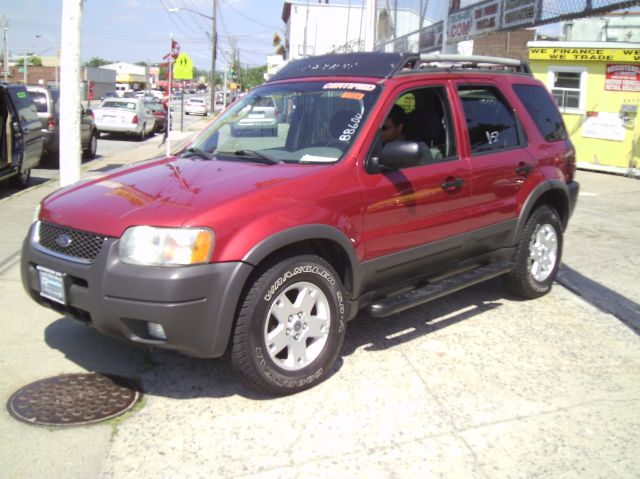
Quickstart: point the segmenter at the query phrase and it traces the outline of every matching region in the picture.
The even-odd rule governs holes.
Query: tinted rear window
[[[517,121],[511,108],[501,96],[495,88],[481,85],[475,86],[465,86],[458,87],[459,94],[465,115],[472,153],[492,152],[498,150],[517,147],[521,144]]]
[[[32,98],[38,112],[41,113],[48,113],[47,102],[47,98],[44,92],[36,91],[31,91],[30,94]]]
[[[533,119],[539,131],[546,141],[558,141],[567,139],[567,133],[562,118],[556,105],[544,87],[535,85],[527,85],[521,84],[513,86],[514,91],[524,105],[532,119]]]

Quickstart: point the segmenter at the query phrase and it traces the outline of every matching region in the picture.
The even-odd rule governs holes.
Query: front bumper
[[[21,264],[22,283],[27,292],[35,301],[64,315],[91,325],[103,334],[119,339],[156,347],[174,350],[196,357],[218,357],[224,354],[231,332],[237,306],[243,286],[253,268],[245,263],[235,262],[177,267],[154,267],[123,264],[118,259],[118,239],[108,238],[94,261],[88,264],[70,260],[45,250],[34,241],[34,223],[23,245]],[[64,274],[65,304],[61,304],[41,296],[38,265]],[[161,340],[149,333],[149,323],[161,324],[167,339]]]

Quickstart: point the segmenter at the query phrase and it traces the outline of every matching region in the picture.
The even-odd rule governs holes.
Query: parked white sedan
[[[93,110],[95,124],[100,132],[132,134],[138,136],[143,141],[148,135],[152,135],[155,129],[155,117],[141,98],[108,98],[103,101],[99,108]]]
[[[207,116],[209,111],[208,106],[206,100],[202,98],[198,98],[194,97],[189,99],[185,104],[185,114],[201,114]]]

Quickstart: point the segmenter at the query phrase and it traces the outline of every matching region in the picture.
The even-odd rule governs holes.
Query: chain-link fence
[[[450,43],[462,41],[492,32],[514,30],[574,19],[598,15],[617,10],[640,5],[640,0],[626,1],[598,0],[485,0],[476,2],[456,0],[447,1],[421,0],[376,0],[376,10],[375,41],[377,50],[388,51],[416,51],[427,52],[441,49],[443,42]]]

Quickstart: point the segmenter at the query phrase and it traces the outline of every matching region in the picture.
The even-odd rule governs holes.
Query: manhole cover
[[[122,414],[131,409],[141,395],[136,389],[123,378],[95,373],[82,373],[62,375],[37,381],[22,388],[12,395],[7,406],[12,416],[30,424],[46,426],[69,426],[89,424],[106,420]]]

